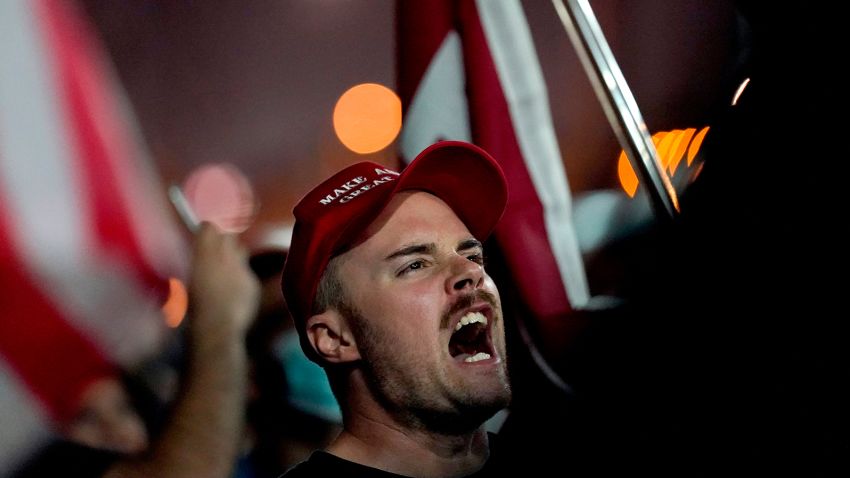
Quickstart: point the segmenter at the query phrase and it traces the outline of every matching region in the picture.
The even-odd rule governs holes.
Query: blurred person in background
[[[251,250],[250,265],[261,284],[262,291],[258,316],[247,337],[247,347],[251,365],[249,401],[247,408],[247,453],[240,462],[240,476],[267,477],[276,478],[289,468],[305,459],[315,450],[323,448],[339,433],[341,421],[341,414],[322,368],[305,358],[300,349],[297,332],[280,288],[283,268],[290,245],[292,230],[291,225],[274,225],[261,228],[248,239]]]
[[[149,427],[138,403],[139,393],[132,393],[124,377],[117,374],[105,376],[89,385],[83,394],[77,415],[62,431],[62,435],[69,440],[89,447],[113,451],[130,456],[140,455],[149,448],[150,440]]]
[[[15,476],[20,477],[63,475],[101,477],[124,476],[183,477],[187,476],[230,477],[241,451],[249,362],[244,339],[257,313],[260,296],[259,283],[249,267],[247,252],[235,235],[223,233],[210,223],[203,223],[195,237],[189,288],[189,312],[186,327],[186,361],[178,394],[158,435],[149,438],[137,410],[133,410],[126,390],[115,377],[95,382],[84,395],[77,418],[65,427],[66,439],[52,444],[23,467]]]
[[[249,266],[260,283],[260,298],[257,315],[246,335],[248,362],[246,388],[246,424],[239,457],[231,477],[277,477],[293,465],[307,458],[312,451],[323,448],[339,432],[340,413],[322,368],[306,359],[300,349],[290,314],[286,308],[279,285],[292,227],[264,234],[250,246]],[[83,394],[76,417],[60,431],[68,443],[52,446],[50,454],[60,467],[74,460],[77,471],[90,465],[76,460],[90,460],[93,471],[120,457],[145,461],[152,441],[161,433],[167,414],[166,391],[156,393],[144,379],[144,369],[137,373],[114,371],[91,383]]]

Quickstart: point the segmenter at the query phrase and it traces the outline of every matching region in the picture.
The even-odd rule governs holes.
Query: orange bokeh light
[[[686,167],[690,167],[710,127],[706,126],[697,132],[696,128],[688,128],[683,130],[677,129],[667,132],[657,132],[652,137],[662,168],[670,178],[674,175],[683,158],[687,157]],[[634,197],[640,182],[636,173],[627,157],[625,151],[621,150],[617,165],[617,172],[621,187],[629,197]]]
[[[667,170],[668,166],[670,163],[670,153],[674,148],[674,144],[678,137],[678,130],[672,130],[661,139],[656,145],[657,154],[663,170]]]
[[[634,197],[639,184],[639,180],[629,160],[625,151],[622,149],[618,159],[618,176],[621,186],[629,197]],[[668,133],[666,132],[658,132],[651,137],[655,146],[657,149],[660,142]]]
[[[346,91],[337,101],[333,114],[333,122],[336,135],[345,146],[356,153],[365,154],[378,151],[388,146],[396,137],[400,131],[402,119],[400,98],[392,90],[379,84],[371,83],[363,83],[355,86]]]
[[[710,127],[706,126],[695,136],[690,145],[687,152],[687,165],[690,166],[694,158],[699,150],[704,139]]]
[[[178,327],[184,318],[188,308],[188,296],[187,291],[183,283],[179,279],[173,278],[169,278],[169,295],[167,300],[162,307],[162,311],[167,325],[172,328]]]
[[[668,170],[671,177],[675,174],[676,170],[685,154],[687,148],[692,139],[696,129],[694,128],[688,128],[684,130],[675,130],[679,132],[675,147],[671,152],[670,162],[669,160]]]
[[[637,176],[628,159],[627,155],[624,150],[622,150],[618,159],[618,176],[622,187],[629,197],[634,197],[639,183]]]

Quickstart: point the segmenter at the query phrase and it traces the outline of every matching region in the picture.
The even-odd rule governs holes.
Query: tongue
[[[479,335],[482,330],[479,326],[472,324],[463,327],[452,335],[449,345],[449,352],[454,358],[464,354],[463,358],[473,355],[478,352],[477,347]]]
[[[455,358],[462,360],[477,353],[477,351],[474,347],[473,344],[456,341],[452,341],[449,345],[449,350],[451,355]]]

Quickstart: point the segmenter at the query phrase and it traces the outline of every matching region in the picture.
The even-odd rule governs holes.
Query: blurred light
[[[662,167],[666,174],[672,179],[683,158],[687,155],[686,166],[690,168],[710,127],[706,126],[696,134],[696,128],[678,129],[667,132],[657,132],[652,137]],[[617,164],[617,173],[622,188],[629,197],[634,197],[640,182],[626,154],[622,149]],[[691,179],[695,178],[696,171],[691,171]]]
[[[621,150],[618,160],[618,175],[621,186],[630,198],[635,196],[639,182],[638,178],[624,150]],[[653,143],[657,148],[662,138],[667,135],[667,132],[659,132],[652,136]]]
[[[637,176],[628,159],[627,155],[623,149],[620,154],[618,161],[618,175],[621,186],[629,197],[634,197],[639,183]]]
[[[401,127],[401,102],[397,95],[391,90],[381,85],[372,83],[364,83],[353,87],[348,90],[339,98],[334,109],[333,118],[334,129],[340,141],[349,149],[361,155],[378,151],[389,145],[396,137]]]
[[[249,227],[255,215],[257,207],[251,185],[247,178],[234,166],[226,163],[205,164],[192,171],[184,182],[183,190],[187,201],[194,210],[195,217],[200,221],[209,221],[225,232],[238,233],[242,232]]]
[[[673,130],[666,134],[656,146],[657,153],[662,167],[662,169],[666,171],[670,162],[671,152],[673,144],[678,136],[678,130]]]
[[[678,137],[671,152],[671,157],[669,162],[668,169],[670,176],[674,176],[679,164],[685,155],[686,150],[696,131],[696,128],[688,128],[684,130],[678,130]]]
[[[710,127],[706,126],[695,136],[690,145],[688,149],[687,158],[687,165],[691,167],[693,160],[698,152],[705,137]]]
[[[734,106],[736,105],[741,95],[748,85],[750,81],[750,78],[746,78],[739,86],[735,93],[731,104]]]
[[[162,311],[167,325],[172,328],[178,327],[184,318],[186,314],[188,306],[188,295],[185,287],[179,279],[173,278],[169,278],[169,297],[162,307]]]

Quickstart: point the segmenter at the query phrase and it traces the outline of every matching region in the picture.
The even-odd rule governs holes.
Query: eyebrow
[[[426,244],[414,244],[403,247],[393,252],[384,258],[385,261],[389,261],[401,257],[418,254],[434,254],[436,251],[436,245],[433,243],[428,243]],[[477,248],[483,249],[483,244],[476,239],[472,238],[461,241],[458,245],[457,250],[459,251]]]
[[[483,245],[478,239],[470,238],[459,243],[457,250],[466,250],[475,248],[479,248],[483,249]]]
[[[384,260],[389,261],[401,257],[409,255],[428,253],[433,254],[436,249],[435,244],[431,243],[427,244],[415,244],[403,247],[386,256]]]

